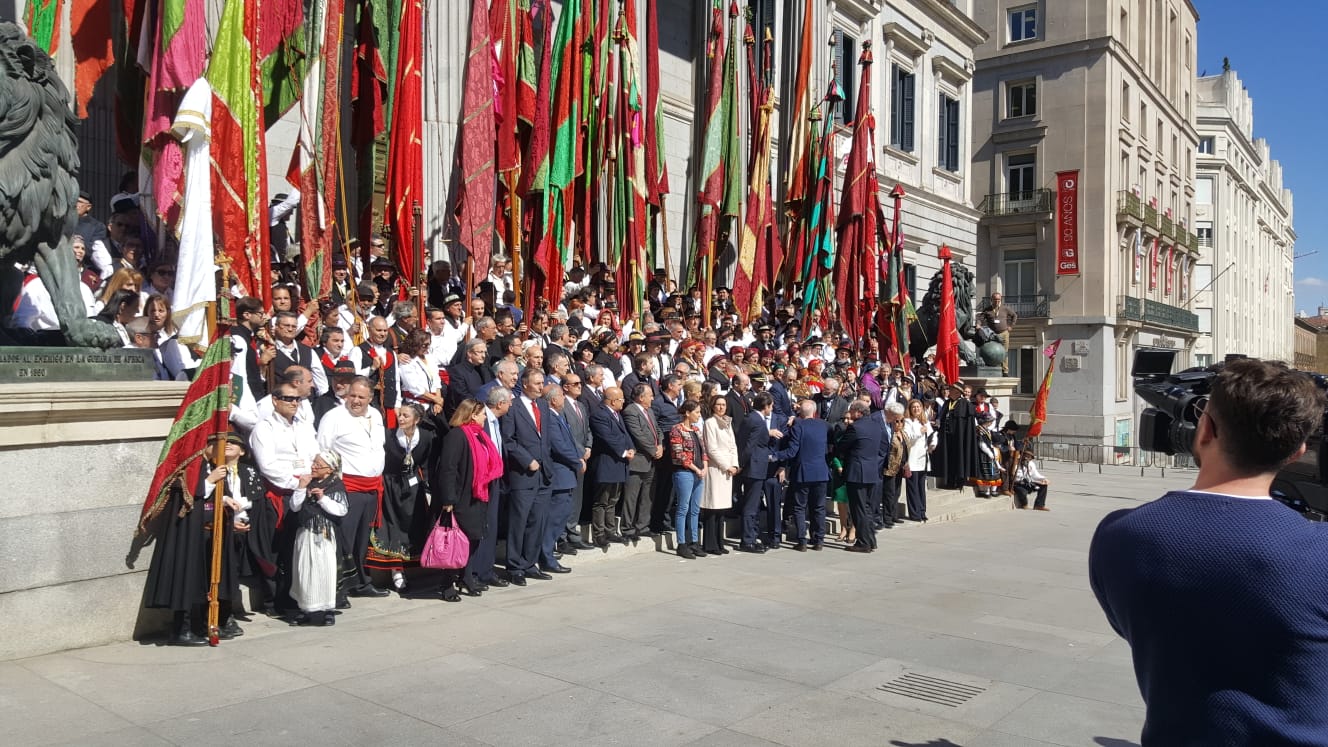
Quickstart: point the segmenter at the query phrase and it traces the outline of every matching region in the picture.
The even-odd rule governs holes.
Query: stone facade
[[[1319,330],[1303,318],[1297,317],[1293,319],[1294,353],[1294,360],[1293,364],[1297,369],[1305,371],[1318,371],[1316,364]]]
[[[1193,124],[1196,11],[1186,0],[1164,4],[1070,0],[1065,2],[996,0],[976,5],[975,18],[989,36],[978,49],[974,81],[973,193],[982,215],[975,256],[979,281],[988,291],[1000,289],[1022,318],[1011,339],[1011,375],[1019,379],[1018,394],[1007,406],[1010,411],[1026,410],[1046,368],[1042,347],[1063,338],[1044,441],[1132,446],[1139,405],[1131,390],[1129,372],[1134,350],[1145,346],[1179,349],[1179,365],[1187,365],[1198,331],[1197,318],[1186,308],[1193,285],[1188,271],[1198,251],[1193,235],[1194,155],[1198,140]],[[1078,170],[1078,275],[1057,276],[1054,203],[1057,171]]]
[[[186,387],[183,383],[143,382],[105,382],[93,391],[84,384],[0,385],[0,473],[8,476],[8,489],[0,506],[0,557],[6,560],[0,572],[0,661],[124,639],[160,623],[159,615],[141,608],[144,578],[154,548],[134,549],[133,534],[164,439]]]
[[[1196,275],[1197,285],[1211,289],[1194,300],[1202,331],[1209,332],[1195,345],[1196,364],[1221,359],[1229,353],[1293,362],[1292,330],[1284,323],[1294,311],[1293,262],[1295,239],[1292,193],[1282,185],[1282,165],[1271,157],[1268,142],[1253,138],[1253,101],[1234,71],[1226,70],[1222,74],[1197,79],[1197,127],[1199,137],[1195,215],[1201,250]]]

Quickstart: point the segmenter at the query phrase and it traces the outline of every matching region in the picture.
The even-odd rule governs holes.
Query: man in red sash
[[[286,565],[276,549],[287,544],[276,541],[286,512],[286,501],[302,477],[309,474],[313,459],[319,451],[312,420],[301,414],[301,394],[293,383],[278,384],[271,396],[272,412],[254,426],[249,443],[259,470],[267,485],[267,501],[252,506],[249,544],[262,573],[266,595],[264,606],[266,612],[274,614],[280,568]]]
[[[350,358],[360,375],[368,379],[373,390],[370,404],[378,410],[388,428],[396,428],[395,413],[401,402],[396,354],[387,344],[389,332],[387,320],[381,317],[374,317],[368,323],[368,338],[365,343],[350,351]]]
[[[343,517],[338,538],[343,539],[342,554],[354,558],[355,572],[343,576],[339,585],[339,601],[345,596],[387,596],[389,591],[374,588],[364,564],[370,537],[370,527],[376,525],[381,514],[382,480],[385,455],[385,430],[382,415],[369,405],[374,389],[367,378],[357,377],[350,383],[343,405],[330,411],[323,418],[316,433],[319,449],[333,451],[341,456],[344,482],[349,503],[347,514]]]

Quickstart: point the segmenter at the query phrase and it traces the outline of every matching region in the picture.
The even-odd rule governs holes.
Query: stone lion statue
[[[960,336],[960,357],[962,365],[1000,366],[1006,355],[1006,349],[990,330],[977,327],[973,301],[976,288],[972,271],[957,262],[951,262],[952,280],[955,302],[956,326]],[[944,271],[936,271],[922,300],[917,307],[917,320],[910,325],[910,353],[914,360],[921,360],[926,349],[936,344],[938,337],[940,304]]]
[[[33,264],[52,298],[66,341],[73,345],[107,348],[122,344],[112,325],[88,318],[78,285],[81,276],[69,242],[76,220],[78,153],[74,116],[69,107],[69,92],[55,71],[51,59],[14,23],[0,23],[0,314],[10,315],[22,281],[22,272],[13,266]]]

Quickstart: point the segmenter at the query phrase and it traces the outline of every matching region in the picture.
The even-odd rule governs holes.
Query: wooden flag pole
[[[207,619],[208,641],[210,646],[218,646],[220,639],[219,601],[219,591],[222,566],[222,548],[224,540],[224,525],[225,515],[224,504],[226,481],[222,480],[216,486],[213,494],[212,539]],[[227,431],[223,430],[217,438],[213,458],[214,465],[226,469],[226,458],[225,451]],[[208,305],[209,328],[213,342],[220,337],[218,318],[217,301]],[[228,275],[228,262],[222,262],[220,275],[225,279]],[[183,486],[182,489],[193,490],[193,486]]]

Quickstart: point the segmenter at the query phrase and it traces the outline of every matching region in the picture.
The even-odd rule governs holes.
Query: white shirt
[[[534,400],[533,400],[523,395],[519,398],[523,405],[531,416],[532,420],[538,424],[541,431],[543,424],[540,418],[541,416],[535,413],[536,404]]]
[[[308,474],[319,449],[311,418],[305,418],[298,410],[292,421],[288,421],[279,414],[274,412],[258,422],[250,436],[250,445],[262,476],[276,488],[294,490],[298,485],[298,476]]]
[[[382,416],[375,408],[368,407],[365,415],[360,417],[353,416],[346,406],[342,405],[330,411],[324,416],[318,429],[317,442],[320,448],[337,452],[342,457],[342,470],[344,474],[370,478],[382,476],[385,456],[384,448],[386,436]]]
[[[490,409],[486,406],[485,408],[486,416],[485,428],[489,435],[498,449],[499,454],[502,455],[503,451],[503,441],[501,435],[501,429],[498,416]]]
[[[9,326],[19,329],[28,329],[36,331],[59,330],[59,321],[52,298],[40,277],[34,276],[22,286],[13,316],[11,318]]]
[[[442,333],[437,335],[431,334],[431,339],[429,355],[436,367],[443,367],[450,364],[458,348],[468,335],[470,331],[470,325],[460,321],[454,325],[452,321],[449,319],[444,321]]]
[[[356,346],[349,351],[348,358],[356,368],[357,374],[367,377],[372,377],[373,372],[371,359],[364,352],[362,348]],[[401,403],[401,391],[400,378],[401,368],[399,364],[393,366],[389,376],[395,380],[396,384],[395,389],[397,393],[395,401],[383,403],[385,407],[398,408]],[[371,345],[382,362],[386,364],[388,349],[383,346]],[[375,392],[374,397],[376,402],[377,393]],[[392,359],[396,359],[395,352]]]
[[[397,368],[399,381],[402,394],[410,394],[418,396],[434,392],[438,392],[441,388],[441,383],[436,366],[424,358],[413,358],[408,362],[403,362],[399,360]]]
[[[1046,478],[1038,469],[1034,460],[1021,461],[1016,470],[1014,481],[1018,483],[1031,482],[1036,483],[1045,482]]]

